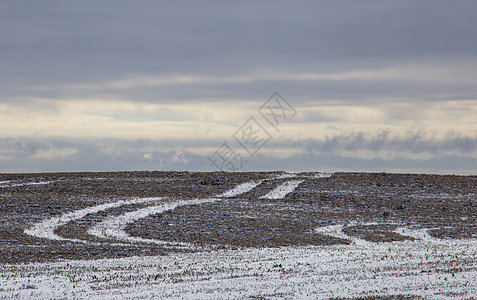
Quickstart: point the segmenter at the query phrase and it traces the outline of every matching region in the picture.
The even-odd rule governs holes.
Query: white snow
[[[414,237],[414,241],[385,242],[377,243],[365,241],[343,234],[344,224],[315,228],[316,233],[352,240],[350,245],[291,247],[237,250],[210,250],[193,253],[176,253],[165,256],[139,257],[85,261],[66,261],[11,265],[0,265],[0,298],[23,298],[34,299],[57,298],[77,299],[158,298],[177,299],[192,298],[196,299],[267,298],[289,298],[310,299],[336,297],[351,297],[382,295],[410,295],[431,299],[473,298],[477,293],[477,239],[442,240],[431,237],[426,229],[399,227],[394,231],[402,235]],[[82,209],[45,220],[24,231],[29,235],[56,240],[87,241],[63,238],[54,233],[55,229],[89,214],[129,204],[150,203],[154,205],[105,219],[87,232],[98,236],[127,242],[151,243],[168,246],[167,242],[129,236],[124,230],[128,223],[148,216],[186,205],[193,205],[218,201],[250,191],[262,182],[255,181],[243,183],[232,189],[216,196],[202,199],[165,201],[161,198],[143,198],[104,204]],[[281,199],[296,189],[303,180],[291,180],[284,183],[263,197],[269,199]],[[185,243],[179,243],[183,247],[192,247]],[[366,223],[360,225],[374,225],[377,223]]]
[[[297,178],[297,177],[304,178],[328,178],[332,176],[334,174],[330,173],[317,173],[313,175],[305,175],[297,173],[290,173],[286,172],[284,173],[279,175],[272,178],[278,179],[282,179]]]
[[[240,184],[234,188],[216,196],[216,197],[221,198],[225,198],[237,196],[245,193],[250,191],[263,182],[260,180],[258,181],[253,181],[247,182]]]
[[[165,246],[186,247],[194,248],[194,245],[183,243],[173,243],[152,239],[148,239],[130,236],[125,230],[127,224],[146,217],[150,215],[162,213],[169,210],[172,210],[180,206],[193,205],[218,201],[218,198],[210,198],[206,199],[183,200],[167,203],[158,206],[148,207],[134,211],[128,212],[119,216],[115,216],[107,218],[98,224],[88,230],[88,234],[103,238],[117,239],[126,242],[152,243]]]
[[[295,178],[299,175],[298,174],[292,173],[285,173],[281,174],[273,178],[279,179],[282,179]]]
[[[388,243],[369,243],[369,248],[356,245],[344,245],[316,247],[285,247],[281,248],[208,251],[152,257],[136,257],[90,261],[69,261],[50,263],[0,266],[0,297],[36,298],[109,299],[119,298],[220,299],[263,297],[268,298],[291,298],[310,299],[336,297],[354,297],[376,295],[412,295],[430,299],[440,298],[444,299],[467,298],[477,294],[477,244],[475,240],[454,240],[444,244],[418,240]]]
[[[342,232],[344,225],[331,225],[329,226],[316,228],[315,231],[316,233],[335,237],[350,240],[354,245],[365,246],[363,247],[369,246],[370,243],[364,240],[356,238],[349,236]]]
[[[194,205],[213,202],[221,200],[220,198],[233,197],[247,192],[259,185],[263,181],[250,181],[238,185],[234,188],[212,198],[188,200],[181,200],[162,204],[158,206],[144,208],[136,211],[128,212],[122,215],[108,218],[88,230],[88,234],[103,238],[108,238],[117,239],[126,242],[130,242],[151,243],[165,246],[184,247],[196,248],[193,245],[185,243],[173,243],[152,239],[147,239],[130,236],[125,230],[127,224],[146,217],[150,215],[162,213],[169,210],[173,210],[176,208],[181,206]]]
[[[233,197],[249,191],[259,185],[262,181],[251,181],[240,184],[234,188],[212,198],[188,200],[182,200],[164,203],[157,206],[143,208],[139,210],[126,213],[118,217],[110,217],[88,230],[88,233],[103,238],[114,238],[125,241],[132,242],[141,242],[161,244],[166,245],[167,243],[161,241],[130,237],[124,230],[128,223],[148,216],[152,214],[157,214],[168,210],[172,210],[179,206],[187,205],[191,205],[217,201],[222,197]],[[150,197],[148,198],[141,198],[130,200],[123,200],[112,203],[103,204],[82,209],[64,214],[58,217],[54,217],[44,220],[25,230],[24,233],[32,236],[54,240],[70,241],[74,242],[89,243],[83,240],[62,237],[55,234],[55,230],[60,226],[65,225],[69,222],[80,219],[88,215],[109,209],[131,204],[152,203],[164,198]]]
[[[123,200],[112,203],[103,204],[82,209],[64,214],[58,217],[54,217],[44,220],[25,230],[24,233],[35,237],[57,240],[79,242],[86,243],[86,241],[82,240],[66,238],[58,236],[54,231],[60,226],[65,225],[69,222],[85,217],[86,215],[125,205],[153,202],[163,199],[163,198],[152,197],[150,198],[142,198],[130,200]]]
[[[330,173],[319,173],[313,176],[315,178],[328,178],[332,176],[334,174]]]
[[[0,187],[16,187],[20,186],[37,185],[45,185],[55,182],[53,181],[32,182],[16,183],[15,183],[11,181],[0,181]]]
[[[292,180],[284,183],[265,195],[260,198],[263,199],[270,199],[274,200],[283,198],[288,194],[292,192],[297,188],[299,184],[303,182],[305,180]]]
[[[315,228],[316,233],[330,236],[338,238],[350,240],[352,244],[359,246],[366,247],[372,247],[374,243],[370,242],[351,236],[346,235],[342,230],[345,228],[345,225],[332,225],[328,226]],[[441,244],[445,243],[445,241],[433,237],[427,232],[432,229],[420,228],[398,227],[394,231],[394,232],[403,236],[411,237],[426,243]],[[369,223],[361,223],[351,222],[346,225],[346,227],[354,226],[358,225],[365,226],[378,225],[380,224],[375,222]]]
[[[415,229],[413,228],[399,227],[394,231],[397,233],[404,236],[409,236],[422,241],[424,242],[431,243],[440,244],[445,243],[445,240],[441,240],[437,238],[432,237],[429,233],[429,230],[433,230],[431,229],[419,228]]]

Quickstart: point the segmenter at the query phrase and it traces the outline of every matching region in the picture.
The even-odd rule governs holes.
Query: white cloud
[[[45,150],[41,150],[31,156],[31,158],[37,159],[56,160],[62,160],[67,158],[70,156],[75,154],[79,152],[79,150],[74,148],[60,148],[52,147],[52,148]]]
[[[154,159],[154,158],[152,153],[146,153],[143,155],[143,159],[146,160],[153,161]]]

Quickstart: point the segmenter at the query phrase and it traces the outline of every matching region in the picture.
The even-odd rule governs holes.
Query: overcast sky
[[[477,1],[469,1],[90,1],[15,1],[0,1],[0,172],[147,170],[168,170],[213,171],[219,167],[243,170],[335,171],[356,171],[477,174]],[[256,136],[245,136],[246,128]],[[278,104],[288,105],[274,112]]]

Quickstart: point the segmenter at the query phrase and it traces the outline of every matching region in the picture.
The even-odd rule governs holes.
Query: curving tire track
[[[282,184],[275,189],[265,195],[259,198],[264,199],[275,200],[284,198],[286,195],[294,191],[304,180],[293,180],[291,181],[287,181]]]
[[[198,247],[190,243],[165,241],[132,236],[125,231],[127,225],[133,222],[152,215],[174,210],[179,207],[209,203],[220,201],[226,198],[236,197],[251,191],[261,184],[264,180],[256,180],[242,183],[229,190],[209,198],[186,200],[177,200],[164,203],[165,197],[153,197],[125,200],[89,207],[44,220],[25,230],[25,234],[35,237],[58,241],[65,241],[89,244],[99,244],[88,240],[63,237],[55,233],[58,228],[72,222],[83,218],[88,215],[111,209],[134,204],[146,204],[150,206],[133,211],[126,212],[120,215],[107,217],[87,230],[87,234],[101,239],[116,243],[120,242],[120,245],[128,245],[136,243],[159,245],[163,247],[182,248],[190,249]],[[364,247],[369,247],[373,243],[349,235],[343,232],[344,227],[358,225],[364,226],[379,225],[375,223],[357,224],[351,223],[346,225],[334,225],[316,228],[314,233],[351,241],[350,245]],[[282,199],[295,190],[305,179],[298,179],[293,173],[286,177],[282,175],[271,179],[287,179],[277,187],[260,198],[261,199],[275,200]],[[429,235],[428,229],[413,229],[401,227],[397,227],[393,232],[404,237],[408,237],[423,242],[436,244],[444,242]],[[330,176],[320,174],[320,177],[315,176],[311,178],[325,178]],[[307,176],[300,177],[307,178]]]
[[[173,243],[165,241],[130,236],[125,230],[126,226],[130,223],[146,217],[150,215],[163,213],[174,209],[181,206],[192,205],[196,205],[213,202],[220,200],[219,198],[209,198],[207,199],[184,200],[165,204],[159,206],[149,207],[134,211],[125,213],[119,216],[108,217],[100,223],[88,230],[87,233],[100,238],[118,240],[131,243],[146,243],[155,244],[163,246],[171,246],[175,248],[192,248],[193,245],[186,243]]]
[[[88,230],[88,234],[102,238],[119,240],[124,242],[135,243],[146,243],[155,244],[163,246],[172,246],[176,248],[190,248],[195,247],[191,244],[187,243],[174,243],[153,239],[148,239],[130,236],[125,230],[126,226],[130,223],[146,217],[150,215],[163,213],[167,211],[173,210],[178,207],[192,205],[197,205],[205,203],[209,203],[218,201],[224,198],[234,197],[250,191],[262,183],[262,181],[250,181],[238,185],[234,188],[212,198],[188,200],[182,200],[153,207],[147,207],[136,211],[128,212],[119,216],[110,217]]]
[[[183,200],[166,203],[162,203],[156,206],[149,207],[126,213],[116,217],[111,217],[107,218],[97,225],[87,230],[88,234],[101,238],[112,239],[130,243],[150,243],[164,246],[185,247],[193,247],[186,243],[173,243],[157,240],[139,238],[129,236],[124,230],[128,223],[148,216],[152,214],[157,214],[174,209],[181,206],[199,204],[218,201],[224,198],[234,197],[250,191],[262,183],[262,181],[251,181],[240,184],[233,188],[212,198],[188,200]],[[83,243],[93,243],[89,241],[80,239],[67,238],[57,235],[55,232],[58,228],[69,223],[83,218],[88,215],[111,209],[133,204],[145,204],[157,202],[165,198],[160,197],[143,198],[130,200],[126,200],[89,207],[44,220],[25,230],[24,233],[34,237],[58,241],[65,241]]]
[[[346,225],[333,225],[322,227],[316,228],[315,231],[316,233],[330,236],[338,238],[350,240],[350,245],[359,247],[370,248],[376,243],[368,241],[358,238],[351,236],[343,232],[346,227],[357,226],[355,225],[364,226],[368,226],[381,225],[378,223],[372,222],[374,223],[350,223]],[[400,241],[406,243],[415,241],[419,243],[431,244],[440,245],[446,244],[446,241],[435,238],[430,235],[428,231],[433,229],[421,228],[412,228],[399,226],[399,224],[394,224],[398,226],[393,232],[401,236],[410,239],[406,241]],[[382,244],[400,242],[398,241],[393,241],[391,242],[382,242]],[[386,225],[392,225],[391,223]]]
[[[110,209],[132,204],[141,204],[155,202],[164,198],[150,197],[152,198],[144,198],[129,200],[122,200],[117,202],[98,205],[67,213],[60,216],[44,220],[36,224],[32,227],[24,231],[25,234],[35,237],[59,241],[67,241],[84,243],[88,243],[88,241],[78,239],[66,238],[60,236],[55,233],[55,230],[61,226],[65,225],[70,222],[80,219],[90,214],[96,213]]]

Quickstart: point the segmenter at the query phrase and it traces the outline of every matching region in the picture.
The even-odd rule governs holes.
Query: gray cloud
[[[405,134],[399,135],[392,134],[391,130],[384,130],[374,135],[363,132],[355,132],[332,136],[328,136],[323,139],[318,139],[312,138],[301,142],[303,148],[310,153],[337,153],[345,151],[355,152],[364,150],[373,152],[388,151],[395,153],[411,152],[412,153],[426,153],[439,154],[450,153],[469,154],[477,152],[477,135],[471,136],[464,136],[460,133],[454,132],[448,132],[446,136],[442,138],[438,138],[431,136],[423,130],[413,130],[409,131]]]
[[[371,1],[361,3],[320,1],[275,1],[271,3],[248,1],[237,3],[178,1],[156,2],[100,1],[61,2],[55,1],[10,1],[1,3],[0,37],[3,43],[0,51],[2,90],[15,94],[26,87],[107,81],[137,74],[145,75],[166,74],[200,74],[224,76],[235,74],[246,74],[258,69],[275,70],[309,70],[327,72],[380,67],[408,60],[416,62],[427,57],[454,56],[458,55],[473,56],[477,53],[477,42],[474,37],[477,27],[473,13],[477,7],[474,1],[461,1],[458,5],[445,1],[428,1],[401,1],[394,3]],[[346,88],[350,93],[389,90],[390,86],[341,85],[334,88],[327,83],[314,91],[337,91]],[[158,99],[177,94],[178,90],[158,92],[145,90],[148,99],[155,93]],[[223,90],[235,95],[245,93],[243,86],[231,87],[224,86]],[[266,93],[275,89],[262,82],[254,88]],[[290,92],[311,87],[288,83]],[[195,94],[202,90],[192,87]],[[69,92],[60,91],[62,97]]]
[[[428,104],[451,100],[457,102],[476,99],[477,87],[472,79],[477,76],[476,1],[453,2],[440,0],[408,1],[275,1],[271,2],[167,1],[25,1],[1,1],[0,8],[0,105],[3,115],[15,116],[44,115],[54,123],[54,112],[66,119],[76,114],[54,101],[86,100],[117,101],[166,103],[256,101],[258,106],[278,89],[302,115],[289,122],[320,123],[336,121],[338,116],[317,110],[305,111],[307,107],[344,104],[359,107],[382,107],[382,117],[394,122],[418,120]],[[475,132],[450,133],[440,138],[419,130],[398,135],[385,130],[377,134],[358,132],[299,141],[273,140],[267,147],[290,148],[306,153],[283,159],[273,157],[265,152],[247,166],[247,170],[273,169],[302,170],[326,168],[333,170],[448,170],[453,171],[476,170],[475,157],[477,137]],[[206,170],[210,167],[206,155],[194,154],[183,149],[219,146],[223,141],[199,137],[193,140],[133,140],[119,139],[95,140],[43,137],[19,138],[2,131],[0,135],[0,171],[21,171],[173,169]],[[343,152],[390,152],[393,159],[345,157]],[[460,125],[473,119],[474,110],[453,112]],[[404,157],[408,153],[429,153],[432,158],[421,161]],[[200,80],[159,83],[153,81],[171,79],[187,75]],[[157,119],[183,123],[183,117],[160,115]],[[408,106],[385,106],[396,102],[412,103],[415,110],[409,110]],[[140,112],[135,120],[148,117]],[[91,113],[115,116],[103,111]],[[0,129],[7,128],[0,118]]]
[[[167,144],[167,141],[156,141],[138,140],[134,141],[122,140],[86,140],[51,138],[46,139],[32,138],[25,138],[9,139],[0,139],[0,173],[5,172],[78,171],[105,171],[134,170],[140,169],[147,170],[167,170],[192,168],[199,169],[194,163],[195,154],[187,153],[187,159],[182,151],[169,150],[159,151],[155,150],[151,151],[150,147],[158,147],[158,144]],[[75,149],[66,155],[62,155],[62,149]],[[177,147],[181,142],[172,142],[168,147]],[[48,153],[47,157],[40,153]]]
[[[0,138],[0,155],[20,157],[30,156],[33,155],[39,151],[43,150],[47,150],[50,146],[46,141],[42,141],[37,139],[25,138]]]
[[[177,170],[200,171],[217,171],[211,164],[207,154],[194,154],[187,150],[178,150],[184,141],[122,140],[91,140],[61,139],[37,140],[33,139],[0,139],[0,173],[9,172],[46,172],[69,171],[110,171],[133,170]],[[476,174],[477,166],[477,158],[468,152],[475,151],[476,139],[468,139],[455,136],[453,140],[461,143],[456,146],[451,147],[451,151],[462,153],[450,154],[435,150],[431,158],[423,159],[414,159],[399,155],[389,158],[365,158],[351,157],[341,154],[342,150],[351,151],[358,149],[374,150],[378,151],[392,147],[402,147],[403,151],[434,151],[424,142],[425,149],[420,149],[421,145],[418,137],[414,142],[407,140],[411,147],[403,147],[407,143],[402,140],[388,141],[389,133],[383,133],[369,140],[358,134],[344,139],[346,143],[338,139],[329,139],[335,141],[319,147],[320,153],[313,148],[307,153],[297,154],[284,158],[279,158],[271,155],[266,151],[261,151],[254,157],[247,157],[242,171],[280,170],[293,171],[349,171],[435,173]],[[65,148],[78,150],[66,156],[46,158],[37,156],[41,153]],[[170,146],[171,150],[150,150],[162,144]],[[218,145],[215,141],[211,140],[203,144]],[[289,143],[285,141],[281,146],[290,147]],[[1,159],[2,155],[8,155],[9,159]],[[271,146],[280,146],[276,140]],[[450,139],[444,143],[453,144]]]

